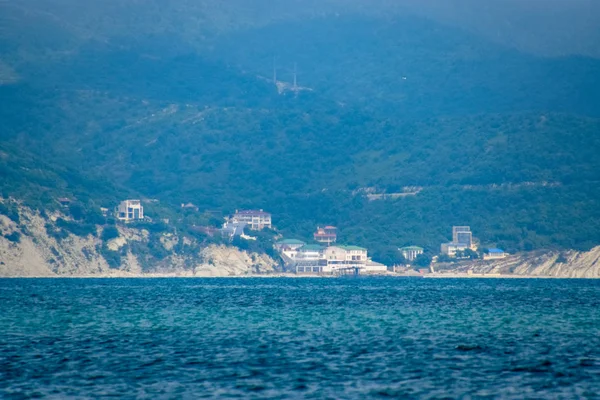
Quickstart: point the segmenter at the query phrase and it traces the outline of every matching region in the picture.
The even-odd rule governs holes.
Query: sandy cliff
[[[505,259],[492,261],[479,261],[474,264],[460,267],[458,272],[465,272],[470,270],[474,273],[497,274],[510,274],[524,276],[529,276],[571,278],[600,278],[600,245],[587,252],[569,251],[562,252],[554,251],[538,251],[510,256]]]
[[[148,255],[143,251],[149,240],[148,231],[119,226],[119,237],[104,243],[99,239],[100,235],[81,237],[71,234],[61,239],[49,234],[47,226],[63,215],[54,215],[45,218],[38,213],[20,206],[18,223],[0,214],[0,277],[107,276],[123,277],[132,276],[240,276],[274,272],[277,264],[274,260],[264,255],[250,254],[233,247],[211,245],[207,247],[198,246],[198,250],[192,253],[178,254],[174,247],[181,240],[192,246],[193,239],[166,234],[159,240],[168,256],[158,262],[148,263]],[[103,255],[103,246],[109,250],[122,253],[120,265],[111,267]],[[18,239],[13,235],[17,233]]]

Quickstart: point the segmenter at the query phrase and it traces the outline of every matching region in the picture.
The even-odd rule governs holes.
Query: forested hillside
[[[210,2],[176,2],[192,16],[180,21],[154,7],[140,8],[133,2],[108,3],[103,10],[86,9],[103,17],[86,27],[72,20],[77,8],[58,8],[49,0],[29,4],[36,12],[26,13],[29,1],[9,9],[10,21],[0,35],[0,46],[6,79],[0,79],[2,144],[28,154],[3,164],[2,193],[30,197],[38,175],[18,174],[17,163],[47,165],[51,170],[75,169],[89,181],[102,180],[101,190],[69,173],[51,181],[64,191],[71,186],[90,187],[89,197],[100,204],[133,193],[175,206],[185,202],[225,213],[248,206],[273,211],[275,225],[287,236],[309,238],[317,223],[339,225],[343,241],[370,247],[377,260],[392,261],[396,247],[416,243],[435,253],[453,224],[470,224],[482,244],[515,251],[549,247],[587,249],[600,243],[600,79],[600,60],[578,56],[548,57],[523,53],[467,31],[397,11],[386,18],[351,7],[343,16],[335,13],[338,2],[307,6],[293,17],[280,1],[274,7],[258,2],[230,8]],[[299,85],[308,90],[279,92],[272,79],[275,65],[278,81],[291,85],[295,69]],[[145,28],[135,34],[128,23]],[[39,30],[30,28],[42,20]]]

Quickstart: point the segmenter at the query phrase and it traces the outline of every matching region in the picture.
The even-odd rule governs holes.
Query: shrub
[[[556,260],[556,262],[554,263],[561,264],[567,264],[568,262],[568,261],[567,257],[563,254],[561,253]]]
[[[119,237],[119,233],[118,229],[114,226],[108,226],[103,229],[103,230],[101,239],[105,242],[109,241],[118,237]]]
[[[117,269],[120,267],[121,263],[121,256],[119,252],[113,251],[109,249],[105,246],[103,246],[100,252],[101,256],[105,259],[108,264],[110,268]]]
[[[14,232],[8,235],[4,235],[5,238],[11,242],[16,243],[20,242],[21,236],[21,235],[19,232],[15,231]]]
[[[414,262],[414,265],[418,267],[428,267],[431,265],[432,259],[430,256],[423,254],[419,254],[421,255],[418,255]]]
[[[20,218],[17,207],[11,204],[12,205],[7,205],[3,203],[0,203],[0,214],[7,216],[10,219],[14,222],[18,224],[20,223]]]
[[[152,235],[148,245],[149,254],[157,260],[162,260],[168,257],[169,253],[164,247],[160,241],[160,237],[158,236]]]
[[[45,226],[46,231],[48,235],[49,236],[60,242],[62,240],[68,237],[68,233],[65,229],[60,229],[49,223],[48,222]]]
[[[66,221],[60,218],[56,222],[57,226],[77,236],[81,237],[85,237],[89,235],[96,235],[96,226],[92,224],[81,223],[75,222]]]

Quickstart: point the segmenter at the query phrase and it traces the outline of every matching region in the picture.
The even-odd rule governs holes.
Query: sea
[[[378,398],[433,399],[600,399],[600,281],[587,280],[362,278],[314,279],[271,278],[223,279],[0,279],[0,399],[81,399],[94,398],[171,399],[234,398],[243,399],[374,399]]]

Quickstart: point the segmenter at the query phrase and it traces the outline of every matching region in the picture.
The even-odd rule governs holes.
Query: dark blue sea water
[[[64,279],[0,280],[0,398],[89,398],[108,397],[162,399],[179,398],[332,398],[600,398],[600,281],[532,280],[346,279],[163,279],[149,280],[107,279]]]

